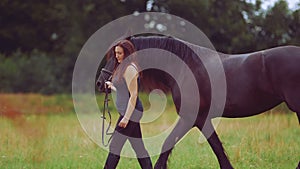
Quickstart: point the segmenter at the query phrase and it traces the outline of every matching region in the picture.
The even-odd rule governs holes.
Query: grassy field
[[[95,168],[102,168],[108,153],[90,140],[81,127],[72,106],[72,100],[71,96],[67,95],[43,96],[34,94],[21,95],[8,95],[0,94],[0,101],[0,169],[15,169],[30,168],[39,169],[46,168],[61,169],[74,168],[78,169]],[[240,119],[222,119],[217,129],[220,138],[234,167],[240,169],[256,168],[263,169],[267,168],[290,169],[295,169],[300,158],[300,131],[297,116],[293,113],[277,113],[286,111],[285,107],[281,105],[270,112],[252,117]],[[214,169],[218,168],[218,162],[207,142],[200,142],[202,136],[198,130],[192,129],[176,146],[169,160],[169,168],[174,169],[181,168],[194,169],[198,168],[209,169]],[[121,158],[118,168],[122,169],[135,168],[139,168],[137,160],[129,158]],[[143,133],[150,133],[163,127],[157,124],[150,127],[143,126]],[[165,115],[174,118],[173,108],[169,106],[166,110]],[[157,161],[157,156],[152,157],[153,162]]]

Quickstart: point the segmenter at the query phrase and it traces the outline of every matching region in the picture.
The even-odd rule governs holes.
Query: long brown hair
[[[112,53],[112,58],[113,56],[115,60],[115,64],[113,72],[113,76],[117,76],[118,81],[120,78],[123,77],[123,75],[127,67],[132,63],[133,63],[137,66],[138,70],[139,68],[136,61],[136,50],[133,44],[128,40],[120,40],[116,45],[112,47],[111,51]],[[118,46],[122,48],[124,52],[124,56],[123,60],[121,64],[119,63],[118,62],[116,58],[115,49]]]

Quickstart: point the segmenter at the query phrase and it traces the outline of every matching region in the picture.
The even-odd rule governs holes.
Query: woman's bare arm
[[[130,96],[125,114],[123,118],[118,125],[125,128],[126,127],[131,116],[134,110],[136,105],[136,101],[138,96],[138,73],[135,67],[131,65],[129,65],[126,69],[124,75],[125,80],[130,94]]]

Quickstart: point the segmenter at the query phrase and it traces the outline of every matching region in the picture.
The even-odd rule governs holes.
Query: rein
[[[105,86],[105,95],[103,108],[103,112],[101,117],[102,119],[102,144],[106,147],[108,146],[110,141],[111,141],[113,133],[114,132],[109,132],[109,130],[111,126],[111,115],[110,111],[108,107],[108,103],[110,100],[108,97],[109,93],[109,89],[108,89],[107,85],[103,85]],[[105,129],[106,113],[107,112],[109,119],[108,117],[109,122],[107,127],[105,131]],[[105,143],[105,139],[104,138],[105,136],[109,136],[107,143]],[[106,73],[111,73],[111,72],[105,69],[101,69]]]
[[[114,132],[109,132],[109,130],[111,126],[111,115],[110,111],[108,107],[108,102],[110,101],[108,97],[109,91],[108,93],[108,89],[109,88],[105,87],[105,96],[103,109],[103,113],[101,117],[102,119],[102,144],[106,147],[108,146],[110,141],[111,141],[113,133]],[[109,119],[108,117],[109,121],[108,125],[105,131],[105,128],[106,112],[107,112]],[[104,140],[105,135],[109,136],[107,143],[105,143],[105,138]]]

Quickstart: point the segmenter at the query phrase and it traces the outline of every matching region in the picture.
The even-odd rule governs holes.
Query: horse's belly
[[[223,115],[223,117],[233,118],[246,117],[247,117],[259,114],[267,111],[273,108],[282,102],[282,101],[279,100],[275,98],[262,98],[258,100],[241,100],[238,102],[226,104],[225,107]]]

